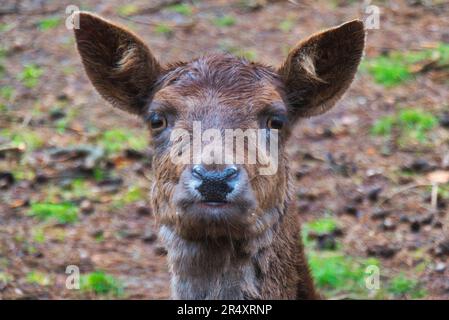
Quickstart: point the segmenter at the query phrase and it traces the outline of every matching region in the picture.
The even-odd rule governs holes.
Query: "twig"
[[[166,25],[171,28],[188,29],[190,29],[194,27],[197,23],[197,22],[192,20],[192,21],[182,24],[170,23],[162,22]],[[127,20],[137,24],[141,24],[145,25],[154,26],[161,24],[161,22],[146,21],[136,20],[132,18],[123,15],[119,15],[119,17],[125,20]]]
[[[413,185],[408,185],[392,193],[389,197],[385,198],[377,204],[379,205],[377,206],[382,206],[384,203],[389,201],[396,196],[412,189],[423,187],[428,187],[432,185],[428,184],[411,184]]]
[[[134,15],[140,15],[156,13],[164,8],[169,6],[179,4],[183,2],[180,0],[166,0],[160,2],[155,5],[141,9],[136,12],[132,14]]]

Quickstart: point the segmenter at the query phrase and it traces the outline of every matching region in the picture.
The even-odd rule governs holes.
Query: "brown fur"
[[[159,65],[143,42],[126,30],[89,13],[80,13],[80,30],[75,33],[80,54],[88,75],[100,94],[114,105],[147,118],[149,113],[154,112],[165,115],[169,126],[161,133],[153,134],[155,179],[152,191],[152,203],[161,225],[160,234],[168,249],[168,259],[172,275],[172,294],[174,298],[203,299],[313,299],[317,297],[304,255],[295,208],[292,204],[292,191],[288,163],[284,149],[292,128],[298,118],[322,113],[334,105],[351,83],[362,55],[365,35],[362,22],[354,21],[319,33],[300,43],[292,50],[279,70],[229,55],[218,54],[207,55],[185,63],[181,62],[164,68]],[[187,194],[186,176],[191,168],[187,165],[173,165],[169,155],[170,149],[182,147],[176,142],[169,141],[170,132],[178,127],[191,131],[193,121],[201,121],[203,128],[256,129],[264,127],[268,118],[273,115],[286,115],[290,121],[280,132],[279,166],[276,175],[264,176],[258,174],[259,163],[242,165],[245,181],[240,195],[242,205],[228,215],[210,216],[195,212],[188,214],[184,205],[192,200]],[[210,165],[217,169],[221,165]]]

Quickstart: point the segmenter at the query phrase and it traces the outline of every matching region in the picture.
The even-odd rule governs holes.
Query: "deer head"
[[[154,164],[155,178],[151,201],[162,224],[171,228],[184,239],[196,240],[226,237],[238,239],[251,237],[266,231],[281,214],[289,199],[287,159],[284,150],[291,131],[300,118],[318,115],[332,108],[352,82],[363,53],[365,33],[362,21],[355,20],[318,33],[300,42],[292,49],[279,69],[224,54],[209,54],[190,61],[162,66],[143,42],[136,35],[121,27],[92,14],[81,12],[79,16],[80,28],[75,30],[77,46],[89,79],[100,94],[114,106],[140,116],[148,127],[155,152]],[[270,175],[260,175],[261,161],[253,163],[207,163],[203,161],[180,163],[173,162],[173,150],[184,150],[186,142],[191,142],[196,121],[201,125],[200,134],[209,129],[217,129],[222,138],[227,130],[263,130],[266,139],[276,131],[278,156],[275,173]],[[189,138],[173,139],[173,132],[186,132]],[[198,144],[206,148],[213,141],[203,137]],[[240,152],[233,147],[222,152]],[[251,143],[244,143],[245,152]],[[190,148],[189,159],[194,157]]]

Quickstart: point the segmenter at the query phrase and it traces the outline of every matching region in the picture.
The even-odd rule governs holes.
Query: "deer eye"
[[[282,117],[278,116],[271,116],[267,121],[267,127],[270,129],[275,129],[280,130],[283,128],[285,121],[286,120]]]
[[[149,117],[149,125],[151,129],[152,130],[156,131],[160,131],[166,128],[167,126],[167,120],[165,116],[161,114],[157,113],[152,113]]]

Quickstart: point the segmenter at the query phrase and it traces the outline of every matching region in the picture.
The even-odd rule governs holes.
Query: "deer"
[[[76,44],[85,72],[98,93],[113,106],[140,117],[149,132],[149,141],[154,151],[153,164],[154,178],[151,189],[151,205],[157,218],[160,238],[167,250],[167,258],[171,279],[171,298],[176,299],[322,299],[315,287],[306,259],[300,233],[299,213],[295,207],[293,184],[286,147],[293,129],[301,119],[319,115],[331,109],[347,90],[353,80],[363,55],[365,42],[365,29],[362,20],[353,20],[314,34],[296,44],[278,68],[252,61],[226,53],[203,54],[194,59],[163,65],[137,35],[121,26],[92,13],[81,11],[75,15],[80,27],[74,29]],[[192,133],[194,121],[200,121],[203,131],[209,128],[249,129],[264,130],[277,134],[278,161],[276,174],[259,175],[260,163],[175,163],[170,155],[181,147],[178,139],[171,139],[172,132],[179,129]]]

